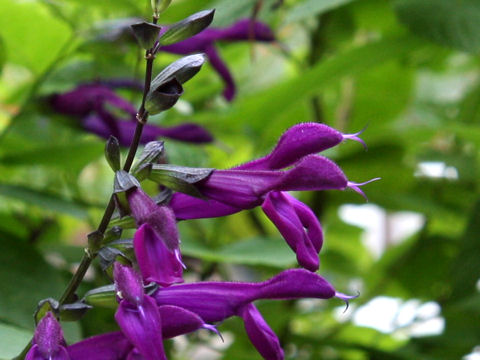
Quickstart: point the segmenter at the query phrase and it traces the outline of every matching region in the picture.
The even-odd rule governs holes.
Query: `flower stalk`
[[[152,48],[145,52],[146,63],[142,101],[137,114],[137,123],[131,145],[130,145],[127,157],[123,166],[124,171],[129,172],[133,163],[140,141],[144,125],[148,119],[148,112],[145,111],[145,104],[147,95],[150,89],[150,85],[152,80],[153,64],[155,57]],[[100,244],[95,242],[89,243],[85,250],[85,252],[77,269],[59,300],[60,305],[73,301],[75,293],[82,281],[92,262],[97,257],[97,249]],[[115,207],[114,195],[112,194],[107,205],[102,218],[97,229],[94,233],[101,234],[100,239],[102,238],[114,213]],[[14,360],[23,360],[32,346],[32,341],[30,341],[19,355]],[[159,17],[153,16],[153,24],[157,24]]]

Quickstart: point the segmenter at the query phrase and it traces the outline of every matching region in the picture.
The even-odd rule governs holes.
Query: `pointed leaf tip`
[[[182,41],[195,35],[199,33],[209,26],[213,20],[215,9],[211,10],[207,10],[201,11],[190,16],[181,21],[174,24],[161,36],[160,41],[162,46],[168,45]]]
[[[117,138],[111,135],[108,139],[105,146],[105,157],[108,163],[114,172],[120,170],[121,166],[121,162],[120,147],[119,142]]]

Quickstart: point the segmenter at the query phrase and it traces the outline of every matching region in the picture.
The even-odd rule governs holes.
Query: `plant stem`
[[[142,101],[137,114],[137,123],[135,131],[123,168],[127,173],[131,169],[140,141],[144,125],[148,119],[148,112],[145,111],[145,103],[147,95],[149,91],[152,78],[154,55],[151,49],[146,51],[145,57],[146,61],[145,77]],[[95,249],[100,244],[90,244],[85,248],[85,252],[77,269],[59,300],[60,305],[75,301],[75,293],[82,281],[92,262],[97,257],[97,252]],[[95,232],[101,235],[105,233],[115,210],[115,203],[113,193],[105,210],[101,221]],[[14,360],[23,360],[33,344],[31,340],[23,350]],[[153,23],[156,24],[159,18],[153,17]]]

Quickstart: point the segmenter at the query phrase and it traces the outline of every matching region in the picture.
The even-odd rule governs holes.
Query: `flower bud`
[[[179,42],[186,39],[191,37],[199,33],[203,30],[210,25],[213,19],[215,10],[205,10],[194,14],[174,24],[161,36],[160,41],[162,46],[168,45]]]
[[[174,106],[180,97],[183,93],[183,88],[180,82],[175,78],[174,78],[159,86],[149,92],[146,99],[145,108],[149,114],[153,115],[169,109]]]
[[[143,284],[140,276],[133,268],[121,264],[117,262],[114,265],[114,276],[116,288],[119,293],[120,297],[126,300],[133,305],[138,305],[143,302],[144,294]]]
[[[135,36],[141,47],[147,50],[152,48],[157,40],[160,33],[161,27],[158,25],[145,22],[134,24],[131,27]]]

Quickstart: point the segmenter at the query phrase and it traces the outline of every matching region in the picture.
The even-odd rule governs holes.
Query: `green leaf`
[[[425,37],[440,44],[469,52],[477,53],[480,52],[480,38],[478,35],[480,32],[480,2],[476,0],[462,0],[458,1],[446,0],[397,0],[395,4],[396,11],[399,18],[410,30],[419,36]]]
[[[6,59],[5,47],[3,39],[0,36],[0,73],[2,69]]]
[[[308,1],[299,2],[298,4],[288,11],[288,13],[285,19],[285,23],[289,23],[303,20],[307,18],[321,14],[336,8],[354,1],[355,0],[321,0],[323,1],[315,0],[306,0]]]
[[[296,263],[295,255],[287,245],[283,239],[271,237],[265,238],[255,237],[223,247],[219,249],[212,250],[198,244],[187,238],[182,238],[182,253],[186,255],[200,258],[208,261],[235,264],[269,266],[279,268],[285,268]]]
[[[205,10],[192,15],[185,19],[179,22],[174,24],[161,36],[160,41],[161,45],[166,46],[184,40],[193,36],[204,30],[212,22],[215,10]]]
[[[395,37],[385,38],[379,41],[353,48],[329,58],[294,78],[274,86],[235,103],[225,115],[216,113],[204,113],[205,121],[213,122],[217,127],[228,126],[231,132],[232,124],[243,124],[247,123],[257,131],[264,127],[265,119],[269,119],[269,127],[279,126],[279,119],[283,119],[293,111],[299,107],[319,91],[338,82],[343,76],[356,76],[385,63],[403,57],[426,44],[410,36]],[[292,121],[289,116],[286,121]]]
[[[79,170],[92,161],[98,159],[102,151],[102,144],[95,141],[83,141],[64,145],[52,144],[54,145],[43,145],[30,149],[22,151],[9,151],[0,156],[0,161],[2,165],[19,166],[39,165],[67,169],[70,171],[73,169]],[[54,161],[51,157],[54,156]]]
[[[22,328],[10,325],[0,322],[0,359],[10,359],[14,357],[20,353],[20,352],[31,339],[32,333]]]
[[[477,201],[471,213],[468,225],[465,232],[460,239],[459,247],[459,251],[451,270],[451,275],[453,284],[452,297],[457,300],[468,295],[473,295],[476,291],[476,285],[480,276],[480,263],[478,259],[479,250],[478,235],[480,232],[480,201]]]
[[[25,66],[37,74],[45,70],[57,56],[62,47],[66,44],[71,34],[71,30],[67,25],[51,15],[45,7],[40,2],[36,1],[21,2],[13,0],[3,0],[0,4],[0,23],[2,24],[1,31],[5,42],[7,54],[7,61]]]
[[[181,58],[171,64],[164,69],[152,80],[150,93],[154,91],[159,87],[163,85],[169,81],[175,78],[182,84],[186,82],[194,76],[201,68],[205,61],[205,56],[202,54],[196,54],[187,56]]]
[[[7,238],[3,238],[0,242],[0,281],[2,288],[0,295],[0,320],[4,320],[28,329],[33,329],[33,314],[40,300],[50,297],[58,298],[66,284],[60,273],[45,262],[40,254],[29,244],[17,241]]]
[[[153,141],[146,144],[140,156],[136,161],[131,169],[131,173],[135,176],[137,175],[136,173],[145,165],[152,163],[158,162],[158,161],[164,154],[164,141]]]
[[[60,196],[34,189],[21,186],[6,184],[0,184],[0,195],[6,197],[18,200],[30,205],[36,205],[48,212],[59,212],[83,219],[87,219],[87,204],[75,202],[61,197]]]

